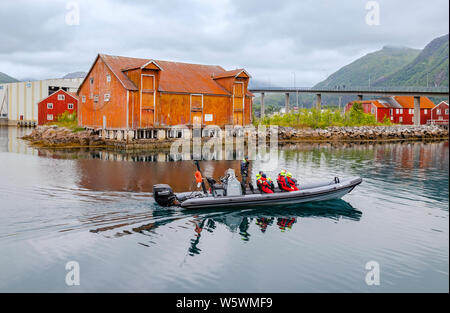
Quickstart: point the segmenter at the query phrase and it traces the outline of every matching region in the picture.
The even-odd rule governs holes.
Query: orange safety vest
[[[200,172],[200,171],[197,170],[195,173],[196,184],[197,183],[201,183],[203,180],[202,176]]]

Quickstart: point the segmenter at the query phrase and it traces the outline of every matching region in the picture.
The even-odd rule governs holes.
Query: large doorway
[[[233,124],[236,125],[243,125],[244,105],[244,83],[242,82],[235,82],[233,85]]]
[[[155,113],[154,115],[155,107],[155,75],[143,74],[141,76],[141,113],[140,128],[148,128],[154,126]]]
[[[203,95],[193,94],[190,97],[190,106],[191,114],[190,112],[191,118],[191,124],[197,126],[201,126],[203,123]]]

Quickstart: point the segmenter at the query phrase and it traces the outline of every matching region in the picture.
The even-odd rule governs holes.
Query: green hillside
[[[427,86],[431,87],[442,86],[449,86],[449,35],[447,34],[431,41],[413,61],[394,73],[376,83],[377,86]]]
[[[380,50],[366,55],[343,67],[331,75],[325,80],[313,86],[319,88],[368,87],[370,82],[370,87],[413,86],[427,86],[427,80],[429,87],[440,86],[449,86],[449,34],[433,39],[423,50],[414,49],[403,47],[393,47],[387,46]],[[355,100],[354,96],[342,94],[343,95],[322,95],[322,106],[337,106],[340,100],[342,106],[348,102]],[[277,111],[284,106],[284,95],[276,94],[266,94],[265,105],[271,111]],[[314,95],[302,94],[299,98],[299,106],[310,107],[314,105],[315,101]],[[256,96],[254,109],[259,109],[260,99]],[[291,106],[295,106],[296,96],[291,94]],[[436,102],[443,99],[431,99]]]
[[[325,80],[314,86],[318,88],[333,88],[337,86],[359,86],[364,87],[369,86],[369,79],[371,85],[377,81],[396,72],[415,59],[419,55],[420,50],[403,47],[390,47],[386,46],[380,50],[366,55],[343,67],[331,75]]]
[[[6,83],[17,82],[20,81],[8,75],[1,72],[0,73],[0,83]]]

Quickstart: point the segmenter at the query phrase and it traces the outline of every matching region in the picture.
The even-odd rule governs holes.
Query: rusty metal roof
[[[243,71],[247,76],[251,77],[250,76],[245,70],[246,69],[239,69],[233,70],[220,72],[214,73],[214,74],[213,78],[215,79],[231,77],[236,77],[240,75]]]
[[[414,97],[412,96],[394,96],[395,100],[404,108],[414,108]],[[420,108],[423,109],[431,109],[435,107],[435,105],[428,97],[422,96],[420,98]]]
[[[244,70],[225,71],[222,67],[215,65],[211,65],[191,64],[187,63],[158,60],[133,58],[100,54],[101,58],[121,82],[124,87],[129,90],[138,90],[137,86],[128,78],[124,71],[141,67],[151,61],[153,61],[161,68],[159,86],[158,90],[164,92],[198,93],[207,94],[229,95],[231,93],[214,81],[213,77],[217,73],[225,74],[238,71],[237,75]]]

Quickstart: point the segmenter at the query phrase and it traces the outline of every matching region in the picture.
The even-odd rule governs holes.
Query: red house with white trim
[[[414,114],[414,96],[396,96],[392,98],[394,98],[396,102],[400,104],[403,108],[403,113],[402,120],[396,123],[404,124],[407,125],[411,125],[415,123],[413,118]],[[427,124],[431,117],[431,110],[436,106],[428,97],[422,96],[420,98],[420,125]]]
[[[449,124],[449,105],[446,101],[442,101],[434,107],[431,111],[431,118],[430,123],[433,124]]]
[[[383,97],[372,100],[354,101],[347,104],[345,108],[346,111],[350,110],[354,103],[359,102],[362,104],[364,113],[375,115],[377,121],[382,123],[384,118],[388,118],[392,123],[397,124],[410,125],[414,124],[414,96],[394,96],[392,97]],[[432,110],[435,106],[433,102],[427,97],[420,97],[420,124],[427,124],[432,117]],[[448,114],[447,116],[447,122],[448,120]]]
[[[77,97],[59,88],[59,90],[53,93],[49,97],[45,98],[38,103],[38,125],[44,125],[44,124],[56,121],[57,116],[67,111],[70,113],[77,112],[78,101]]]

